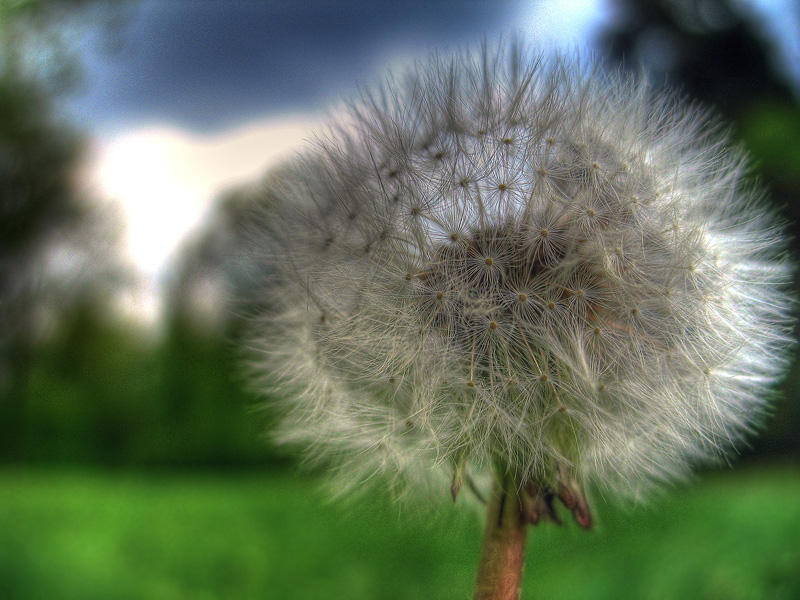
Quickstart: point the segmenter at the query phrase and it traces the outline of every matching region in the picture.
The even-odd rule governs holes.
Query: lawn
[[[183,599],[469,599],[480,549],[481,524],[475,513],[445,508],[437,513],[413,511],[390,503],[375,493],[357,504],[329,503],[313,480],[284,472],[259,474],[145,473],[6,469],[0,472],[0,600]],[[598,524],[594,532],[545,524],[530,531],[523,598],[562,599],[800,599],[800,468],[777,466],[724,471],[705,476],[690,487],[678,487],[647,507],[624,510],[599,501],[594,504]]]

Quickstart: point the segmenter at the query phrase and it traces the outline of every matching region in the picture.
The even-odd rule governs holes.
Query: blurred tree
[[[21,383],[21,375],[27,363],[36,331],[37,317],[34,300],[42,289],[44,259],[51,240],[58,232],[78,226],[83,212],[73,192],[72,178],[80,157],[80,137],[53,120],[48,100],[32,82],[22,79],[12,70],[0,71],[0,388]],[[15,401],[23,396],[16,388],[9,395],[13,418]],[[14,443],[6,439],[3,443]]]
[[[661,80],[685,92],[687,96],[713,107],[734,120],[756,102],[765,101],[790,104],[794,101],[786,75],[776,68],[779,53],[774,41],[767,36],[755,13],[748,11],[745,3],[726,0],[616,0],[616,13],[621,17],[601,35],[600,45],[607,48],[615,62],[624,61],[629,68],[645,67],[650,77],[657,81]]]
[[[104,322],[97,318],[95,303],[79,303],[55,334],[38,346],[32,356],[25,389],[26,404],[22,420],[15,424],[25,432],[13,458],[26,464],[76,464],[115,467],[238,467],[275,465],[277,457],[258,437],[267,428],[267,413],[261,411],[257,420],[245,408],[255,406],[255,399],[237,380],[239,358],[232,345],[224,345],[216,338],[174,322],[158,343],[144,343],[139,331],[120,321]],[[0,453],[0,460],[12,458]]]
[[[279,166],[269,171],[261,181],[233,188],[223,192],[215,202],[213,211],[202,230],[183,247],[177,270],[168,296],[170,320],[183,319],[190,328],[225,337],[235,338],[247,317],[255,308],[262,307],[261,286],[265,278],[263,270],[269,268],[266,254],[270,249],[258,247],[253,224],[269,217],[269,207],[278,200],[271,191],[277,186],[284,166]]]
[[[792,251],[796,258],[800,249],[800,105],[792,90],[788,74],[780,68],[779,49],[748,3],[729,0],[616,0],[618,18],[600,37],[600,44],[608,50],[612,60],[634,70],[643,65],[649,76],[656,81],[660,79],[723,115],[726,123],[731,122],[750,153],[761,180],[765,184],[778,211],[785,216],[792,235]],[[756,439],[755,448],[758,452],[799,453],[800,447],[800,363],[796,360],[784,387],[785,397],[778,402],[767,434]]]
[[[26,376],[37,337],[54,314],[63,312],[80,297],[93,295],[97,290],[87,291],[85,284],[105,280],[100,287],[109,288],[113,271],[109,251],[114,242],[118,225],[79,191],[77,173],[82,157],[83,139],[75,130],[60,120],[53,106],[53,94],[65,85],[65,73],[77,71],[77,59],[70,53],[61,52],[58,31],[62,11],[91,5],[89,1],[51,2],[40,0],[14,1],[0,0],[0,397],[1,449],[6,456],[13,456],[23,433],[21,429]]]
[[[272,457],[256,435],[257,423],[243,408],[255,402],[235,380],[239,360],[232,346],[221,341],[232,329],[227,300],[239,296],[250,267],[229,258],[234,255],[247,257],[241,238],[252,197],[246,189],[230,192],[211,224],[186,257],[182,274],[176,279],[173,308],[164,337],[156,344],[143,344],[129,325],[101,318],[133,276],[122,267],[117,248],[122,221],[108,202],[100,205],[79,188],[78,182],[84,144],[81,134],[60,119],[54,101],[81,84],[81,62],[74,49],[76,17],[107,20],[117,14],[119,3],[96,0],[0,0],[0,459],[29,462],[106,464],[112,466],[262,465]]]
[[[87,22],[102,28],[106,32],[107,48],[112,50],[121,38],[115,32],[128,16],[128,6],[133,2],[125,0],[0,0],[0,69],[14,74],[24,80],[34,80],[45,95],[58,94],[73,90],[83,81],[82,63],[79,57],[80,37],[85,32]]]

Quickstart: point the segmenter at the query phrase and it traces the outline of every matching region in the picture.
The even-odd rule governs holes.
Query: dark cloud
[[[462,45],[475,43],[485,34],[493,37],[507,24],[514,2],[454,1],[397,2],[368,0],[336,2],[310,1],[257,1],[151,0],[139,6],[122,32],[123,50],[101,60],[90,60],[89,91],[74,102],[75,109],[98,127],[107,128],[118,122],[162,121],[201,131],[215,130],[267,114],[318,109],[381,69],[377,61],[388,59],[389,49],[422,51],[445,44]]]

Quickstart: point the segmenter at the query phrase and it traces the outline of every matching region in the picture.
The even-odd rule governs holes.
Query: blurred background
[[[264,398],[248,388],[240,360],[247,303],[259,282],[259,250],[244,243],[251,209],[270,200],[262,191],[265,173],[309,139],[327,112],[393,67],[401,67],[434,49],[454,50],[514,32],[543,47],[590,48],[615,68],[646,69],[652,81],[667,83],[719,112],[752,156],[752,176],[762,182],[792,235],[791,253],[797,261],[800,215],[800,3],[790,0],[718,0],[342,1],[0,0],[0,598],[470,598],[480,548],[481,520],[473,513],[408,514],[374,491],[364,503],[328,504],[312,474],[297,475],[297,459],[264,441],[272,420]],[[700,474],[691,486],[677,486],[649,507],[622,510],[597,498],[598,529],[591,534],[545,525],[531,532],[524,595],[563,598],[800,598],[800,367],[796,359],[775,395],[774,414],[731,469]]]

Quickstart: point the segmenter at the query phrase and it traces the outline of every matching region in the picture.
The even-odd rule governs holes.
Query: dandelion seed
[[[406,491],[421,487],[458,495],[462,482],[478,480],[495,466],[496,495],[508,500],[494,517],[501,523],[513,507],[531,523],[559,519],[552,502],[560,500],[583,527],[592,526],[586,487],[592,483],[613,496],[641,498],[658,483],[684,477],[695,464],[725,456],[750,432],[765,412],[767,392],[783,369],[790,325],[783,233],[757,199],[761,193],[742,180],[745,161],[726,139],[710,130],[706,116],[625,76],[582,67],[568,57],[522,59],[517,49],[433,60],[414,71],[404,87],[388,82],[381,104],[368,97],[348,121],[356,125],[345,133],[343,126],[296,161],[273,194],[283,202],[266,220],[271,230],[257,242],[274,245],[276,278],[269,286],[274,311],[260,321],[258,370],[281,377],[276,391],[287,411],[281,429],[285,441],[305,445],[309,456],[333,465],[348,487],[382,474]],[[375,381],[384,381],[400,382],[388,392],[375,393]],[[329,316],[319,328],[320,312]]]

